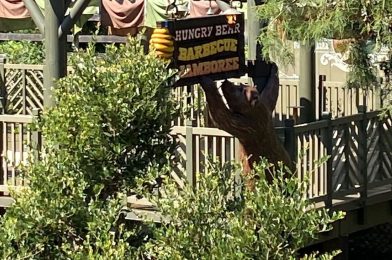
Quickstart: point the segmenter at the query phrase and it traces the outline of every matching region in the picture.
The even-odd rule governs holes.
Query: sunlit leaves
[[[198,174],[196,190],[188,186],[183,190],[179,190],[175,183],[169,179],[161,189],[162,196],[151,198],[162,211],[164,225],[155,231],[155,239],[146,245],[147,253],[159,259],[296,259],[298,255],[298,250],[305,246],[321,232],[331,229],[331,223],[343,217],[343,213],[337,212],[330,214],[324,209],[312,209],[312,205],[306,197],[307,187],[306,181],[302,182],[295,177],[284,179],[280,178],[287,169],[280,169],[272,170],[275,178],[272,184],[267,183],[265,176],[265,171],[269,171],[267,162],[263,160],[248,177],[240,182],[237,174],[239,169],[234,166],[213,164],[208,172]],[[315,259],[320,256],[324,259],[332,259],[333,254],[315,255],[305,256],[305,259]],[[244,184],[250,181],[254,182],[254,189],[245,188]]]
[[[43,113],[37,126],[43,135],[44,145],[40,155],[41,161],[33,160],[22,169],[29,182],[29,188],[22,192],[13,194],[16,201],[1,220],[0,241],[0,250],[2,259],[38,258],[52,259],[129,259],[134,250],[130,242],[137,234],[137,227],[125,231],[124,215],[120,212],[123,207],[127,192],[135,188],[135,178],[144,176],[151,166],[160,169],[167,163],[166,154],[170,153],[173,142],[169,136],[170,124],[176,114],[176,109],[171,101],[169,79],[174,73],[161,61],[152,56],[144,56],[141,45],[135,40],[130,40],[127,44],[119,47],[109,46],[105,54],[98,55],[92,46],[73,55],[70,60],[73,67],[72,73],[58,82],[55,89],[56,105]]]

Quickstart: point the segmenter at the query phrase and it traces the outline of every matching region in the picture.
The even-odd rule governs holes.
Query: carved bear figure
[[[280,161],[293,170],[293,164],[288,154],[278,139],[273,126],[271,111],[263,101],[261,96],[255,87],[242,84],[238,86],[226,80],[221,85],[223,96],[219,93],[216,83],[207,78],[203,78],[202,87],[205,92],[211,118],[217,127],[229,133],[238,138],[242,146],[242,158],[243,170],[245,174],[250,172],[254,163],[259,161],[261,156],[267,158],[269,162],[277,166]],[[271,182],[273,177],[268,173],[266,173],[267,180]]]

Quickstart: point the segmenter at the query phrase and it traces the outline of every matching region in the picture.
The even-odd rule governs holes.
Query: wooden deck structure
[[[297,81],[281,79],[281,92],[274,115],[278,126],[276,130],[293,159],[297,159],[297,176],[301,179],[308,175],[310,183],[307,196],[318,207],[325,207],[347,211],[347,217],[337,223],[335,229],[321,236],[321,240],[342,236],[379,224],[392,221],[392,117],[379,118],[377,108],[379,101],[376,91],[365,94],[357,90],[349,90],[340,85],[329,82],[322,82],[324,92],[330,98],[325,98],[321,107],[330,113],[320,113],[320,118],[315,122],[304,124],[295,124],[295,116],[291,108],[299,105]],[[43,106],[43,65],[26,65],[8,64],[0,59],[0,147],[1,151],[0,162],[0,206],[7,207],[12,203],[8,189],[25,185],[25,181],[19,175],[17,166],[26,161],[30,151],[29,144],[40,145],[39,133],[31,131],[27,126],[34,118]],[[180,185],[184,185],[185,180],[193,184],[197,172],[203,172],[208,159],[223,163],[235,160],[238,153],[238,141],[225,131],[208,127],[204,96],[201,90],[194,85],[172,90],[174,95],[184,108],[190,108],[184,115],[173,123],[172,134],[178,142],[176,157],[175,168],[171,175]],[[153,205],[132,197],[127,200],[131,209],[128,214],[128,218],[134,220],[144,215],[158,222],[160,217]],[[316,166],[313,162],[325,157],[330,156],[324,165]],[[363,106],[364,99],[368,106]]]

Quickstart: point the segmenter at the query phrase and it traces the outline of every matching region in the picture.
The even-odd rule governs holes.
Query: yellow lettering
[[[179,51],[178,60],[183,61],[187,61],[187,56],[186,58],[187,54],[187,49],[185,48],[179,48]]]
[[[189,48],[188,48],[186,57],[188,61],[189,60],[193,60],[195,59],[194,52],[192,47],[191,47]]]
[[[210,45],[208,42],[207,44],[203,44],[203,57],[209,56],[210,54]]]
[[[213,41],[215,42],[211,42],[210,48],[211,46],[210,51],[210,55],[213,55],[217,53],[217,41]]]
[[[194,48],[195,54],[194,52],[195,59],[198,59],[203,57],[202,54],[202,46],[198,45],[200,46],[195,46]]]
[[[225,51],[229,51],[230,49],[230,39],[224,39],[224,49]]]
[[[224,50],[224,44],[223,40],[218,40],[217,43],[217,51],[219,52],[223,52]]]
[[[230,48],[229,50],[233,52],[236,52],[237,50],[237,40],[235,39],[229,39],[231,40],[230,43]]]

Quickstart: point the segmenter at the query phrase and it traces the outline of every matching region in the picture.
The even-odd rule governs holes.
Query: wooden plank
[[[7,208],[11,206],[14,202],[15,200],[10,197],[6,196],[0,196],[0,208]]]
[[[2,163],[3,179],[3,183],[0,183],[2,185],[7,185],[8,183],[8,163],[6,158],[7,154],[8,146],[8,142],[7,138],[8,134],[7,123],[3,122],[2,121],[3,128],[3,132],[2,130],[3,136],[3,144],[1,156]]]
[[[18,124],[18,145],[19,159],[18,164],[19,164],[27,159],[25,157],[24,154],[24,133],[24,125],[22,124]],[[20,186],[23,185],[23,181],[21,175],[22,174],[18,174],[16,182],[16,185]]]
[[[14,123],[12,123],[10,124],[11,128],[11,150],[12,158],[10,159],[11,163],[11,185],[15,185],[16,183],[16,168],[15,170],[16,164],[16,135],[15,128],[16,124]]]
[[[193,131],[194,135],[211,136],[230,137],[232,137],[232,135],[222,130],[216,128],[198,127],[193,127]],[[185,135],[185,131],[186,127],[182,126],[173,126],[171,131],[170,134],[173,135],[179,134],[184,135]]]
[[[74,42],[76,36],[78,42],[81,43],[86,43],[93,42],[93,41],[97,43],[125,43],[127,39],[128,38],[124,36],[104,35],[81,35],[75,36],[71,35],[67,35],[67,42],[72,43],[70,42]],[[25,41],[42,42],[44,37],[40,34],[33,34],[13,33],[0,33],[0,41],[10,41],[8,40],[18,41],[27,40]]]
[[[6,123],[27,123],[25,124],[31,123],[33,122],[33,118],[35,118],[31,115],[0,115],[0,121]]]
[[[194,135],[193,138],[194,144],[194,148],[192,156],[192,160],[194,160],[193,168],[194,170],[194,174],[198,173],[200,170],[200,160],[199,156],[200,150],[200,136],[198,135]]]
[[[30,70],[39,71],[43,71],[44,67],[44,65],[38,64],[19,64],[5,63],[4,65],[5,69],[20,70]]]
[[[294,131],[296,135],[310,131],[316,130],[327,127],[328,125],[327,121],[323,120],[319,121],[296,125],[294,127]]]
[[[25,40],[30,41],[39,42],[43,40],[43,36],[40,34],[32,34],[14,33],[0,33],[0,41],[10,41],[8,40],[18,41]]]

